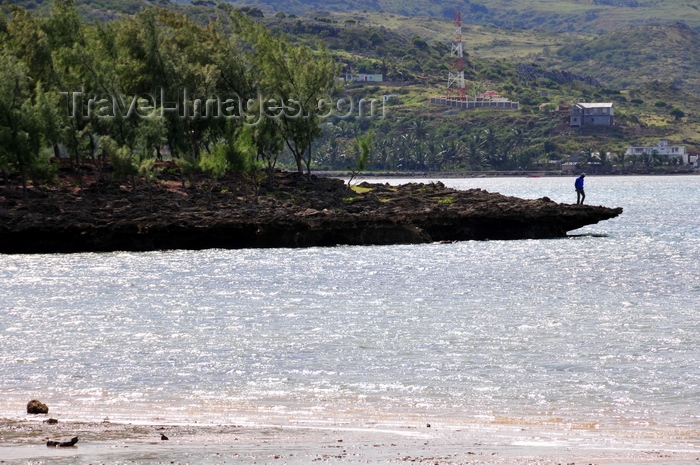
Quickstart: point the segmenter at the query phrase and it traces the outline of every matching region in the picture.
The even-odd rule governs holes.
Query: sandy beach
[[[694,463],[700,459],[700,449],[696,434],[690,431],[666,431],[635,429],[624,431],[599,431],[592,425],[579,425],[530,422],[507,423],[505,419],[463,426],[433,424],[409,425],[387,424],[330,424],[326,426],[278,425],[120,424],[107,421],[96,423],[61,421],[54,426],[35,419],[5,421],[0,426],[1,445],[0,450],[1,463],[85,463],[264,464],[269,463],[290,464],[332,463],[355,464],[375,463],[486,464],[594,464]],[[80,437],[77,446],[66,448],[46,447],[46,441],[54,437]]]

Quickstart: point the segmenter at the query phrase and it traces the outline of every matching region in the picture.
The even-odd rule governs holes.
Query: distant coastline
[[[468,171],[446,172],[378,172],[374,171],[370,172],[363,172],[358,176],[361,178],[395,178],[418,179],[431,179],[480,178],[486,178],[509,177],[517,178],[538,177],[574,177],[578,175],[578,172],[574,172],[566,173],[554,171],[536,171],[532,170],[522,171],[510,171]],[[694,169],[693,171],[675,172],[645,172],[623,173],[598,173],[589,171],[586,175],[595,176],[688,176],[700,175],[700,171]],[[350,178],[350,172],[346,171],[313,171],[313,174],[320,177],[343,178]]]

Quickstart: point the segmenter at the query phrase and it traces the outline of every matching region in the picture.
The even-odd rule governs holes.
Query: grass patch
[[[372,189],[373,188],[369,188],[357,186],[355,185],[356,186],[351,186],[351,189],[355,192],[359,194],[364,194],[371,191]]]

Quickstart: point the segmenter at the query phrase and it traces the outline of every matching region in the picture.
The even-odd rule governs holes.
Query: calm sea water
[[[700,429],[700,231],[696,207],[700,198],[700,177],[588,177],[585,181],[589,203],[625,207],[622,217],[578,230],[579,237],[557,240],[495,241],[405,246],[316,248],[300,250],[225,250],[57,255],[0,256],[0,418],[23,418],[26,401],[37,397],[50,405],[52,414],[69,419],[323,424],[331,420],[401,422],[430,418],[457,424],[505,417],[514,422],[556,418],[568,424],[594,423],[600,427]],[[574,202],[573,178],[463,179],[443,180],[447,185],[463,189],[474,187],[529,198],[547,196],[557,201]]]

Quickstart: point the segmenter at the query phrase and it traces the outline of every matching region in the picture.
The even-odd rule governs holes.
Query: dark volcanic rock
[[[77,436],[72,438],[63,438],[55,440],[51,440],[47,441],[47,447],[73,447],[78,442],[79,438]]]
[[[27,414],[47,414],[50,408],[45,404],[38,400],[34,399],[29,401],[27,405]]]
[[[279,174],[276,188],[255,198],[251,194],[242,195],[241,187],[233,182],[221,184],[212,195],[203,195],[200,190],[155,188],[152,201],[148,195],[135,194],[118,186],[84,189],[75,195],[57,191],[46,191],[43,198],[33,198],[26,207],[20,200],[13,205],[6,189],[4,207],[8,212],[0,223],[0,253],[40,253],[125,250],[138,251],[173,249],[306,247],[314,246],[411,244],[439,241],[502,239],[532,239],[565,237],[568,231],[621,215],[623,209],[554,203],[548,198],[525,200],[476,189],[461,191],[446,188],[442,183],[414,184],[395,186],[362,183],[358,193],[348,188],[341,180],[326,178],[310,180],[295,174]]]

